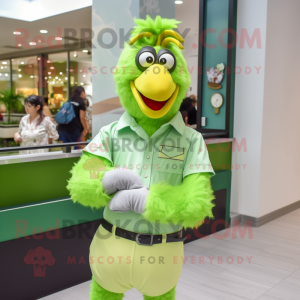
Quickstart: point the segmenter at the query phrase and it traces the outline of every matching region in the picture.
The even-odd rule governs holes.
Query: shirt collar
[[[162,125],[162,127],[169,125],[170,125],[175,129],[182,135],[183,135],[184,130],[185,126],[181,113],[178,111],[172,119],[167,123]],[[129,115],[127,111],[125,111],[118,122],[117,129],[118,131],[124,128],[128,127],[132,127],[132,126],[136,127],[136,126],[140,127],[136,122],[134,118],[133,117]]]

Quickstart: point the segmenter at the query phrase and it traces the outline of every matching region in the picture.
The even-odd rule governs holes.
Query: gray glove
[[[135,212],[140,214],[144,213],[147,197],[149,193],[149,189],[145,186],[144,187],[136,189],[124,190],[118,191],[115,195],[110,201],[108,205],[109,209],[112,211],[118,212],[122,212],[135,211]]]
[[[137,189],[145,187],[144,183],[141,179],[137,174],[130,170],[124,169],[125,170],[116,169],[109,171],[105,172],[105,173],[102,180],[102,184],[104,189],[107,193],[109,195],[110,195],[117,192],[122,190],[126,190]]]

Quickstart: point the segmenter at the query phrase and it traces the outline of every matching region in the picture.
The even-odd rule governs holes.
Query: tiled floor
[[[201,300],[217,300],[221,299],[228,300],[256,299],[261,300],[300,300],[300,209],[297,210],[258,228],[249,227],[246,236],[242,237],[237,231],[236,238],[234,238],[234,231],[237,227],[217,233],[228,237],[224,238],[213,236],[190,243],[185,246],[185,261],[177,288],[176,300],[186,300],[190,299]],[[42,298],[44,300],[89,300],[89,281],[52,295]],[[125,300],[143,300],[142,294],[133,289],[125,294]],[[249,236],[252,231],[254,237]],[[201,258],[203,263],[198,263]]]

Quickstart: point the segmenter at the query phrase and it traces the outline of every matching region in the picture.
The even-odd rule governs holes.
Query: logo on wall
[[[45,277],[46,275],[46,269],[47,265],[52,267],[55,263],[55,259],[52,255],[52,251],[42,248],[44,247],[38,247],[34,250],[29,250],[27,254],[24,258],[24,260],[25,264],[34,266],[33,267],[34,278],[35,277]]]
[[[207,84],[209,88],[216,90],[221,89],[222,87],[220,83],[221,83],[224,77],[224,72],[225,66],[222,62],[220,65],[219,63],[216,67],[212,68],[208,71],[207,72],[208,83]]]
[[[158,0],[143,0],[143,6],[140,7],[140,12],[143,13],[145,8],[146,11],[144,12],[149,13],[153,13],[151,12],[157,13],[161,12],[160,11]]]

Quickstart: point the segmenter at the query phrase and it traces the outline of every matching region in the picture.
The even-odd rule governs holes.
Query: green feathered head
[[[171,19],[163,19],[158,15],[154,21],[151,17],[147,16],[146,20],[140,19],[134,19],[137,25],[131,33],[132,37],[129,43],[126,43],[118,62],[116,74],[114,76],[117,89],[117,93],[123,106],[131,116],[145,124],[162,124],[171,120],[179,109],[181,103],[185,96],[191,82],[190,75],[182,51],[184,48],[182,44],[185,40],[176,32],[172,30],[181,22]]]

